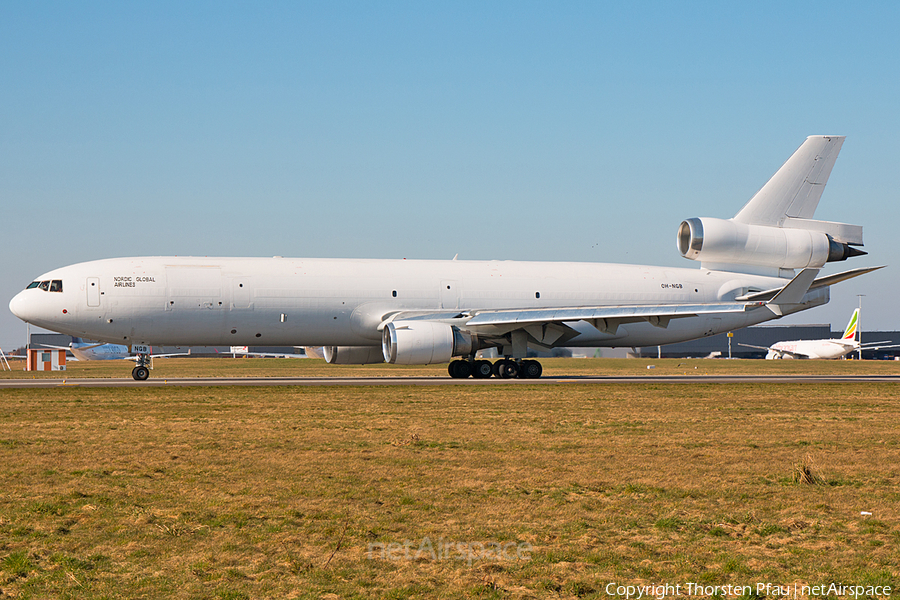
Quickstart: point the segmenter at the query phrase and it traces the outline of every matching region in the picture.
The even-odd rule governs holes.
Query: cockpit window
[[[37,288],[44,291],[55,292],[63,292],[63,284],[62,280],[51,280],[49,281],[36,281],[29,284],[25,289],[32,289]]]

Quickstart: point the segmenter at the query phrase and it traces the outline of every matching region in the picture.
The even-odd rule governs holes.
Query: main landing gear
[[[486,360],[455,360],[449,363],[448,372],[451,377],[463,379],[471,377],[478,379],[488,378],[492,376],[500,378],[529,378],[536,379],[542,376],[542,366],[538,361],[529,359],[521,360],[502,359],[492,363]]]
[[[132,372],[133,378],[138,381],[143,381],[148,379],[149,375],[149,369],[148,367],[149,361],[146,355],[139,354],[136,358],[137,359],[137,363]]]

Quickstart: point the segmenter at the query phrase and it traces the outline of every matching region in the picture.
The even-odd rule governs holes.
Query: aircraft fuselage
[[[853,344],[844,344],[837,341],[825,340],[799,340],[774,343],[766,358],[784,358],[789,359],[795,357],[815,359],[838,359],[857,349]]]
[[[339,259],[146,257],[109,259],[76,264],[46,273],[38,280],[62,281],[62,291],[28,288],[14,298],[9,307],[23,320],[61,333],[122,344],[191,345],[381,346],[379,326],[389,314],[400,311],[448,311],[635,305],[669,305],[729,302],[744,292],[782,287],[788,279],[709,270],[593,263],[555,262]],[[567,323],[579,333],[567,346],[643,346],[673,343],[720,333],[773,319],[773,312],[763,308],[740,313],[672,320],[665,328],[646,323],[623,324],[615,333],[604,333],[583,321]],[[828,302],[828,287],[808,291],[802,303],[785,310],[785,315]]]

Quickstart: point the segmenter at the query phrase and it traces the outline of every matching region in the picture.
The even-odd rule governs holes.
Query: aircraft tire
[[[471,375],[472,369],[468,361],[460,360],[454,360],[448,364],[448,371],[452,379],[455,378],[463,379],[467,378]]]
[[[474,367],[472,370],[472,376],[477,379],[490,378],[493,374],[493,366],[488,360],[476,360],[474,363]]]
[[[494,364],[497,372],[497,376],[505,379],[514,378],[518,375],[518,366],[514,361],[507,359],[503,359]]]
[[[149,376],[149,368],[142,366],[137,366],[132,370],[132,375],[135,380],[142,381],[147,380]]]
[[[520,367],[520,376],[525,378],[536,379],[540,378],[542,374],[542,367],[541,363],[535,360],[524,360]]]
[[[471,363],[465,360],[458,360],[458,371],[460,379],[465,379],[470,377],[472,373],[472,367]]]

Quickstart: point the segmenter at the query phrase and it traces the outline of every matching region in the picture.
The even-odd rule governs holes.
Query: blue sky
[[[731,217],[810,134],[848,135],[815,217],[864,225],[867,256],[826,270],[888,263],[893,267],[834,287],[830,305],[792,317],[786,322],[844,324],[863,293],[863,329],[900,329],[896,310],[898,201],[893,180],[898,160],[900,4],[848,3],[588,2],[323,3],[151,2],[20,3],[0,3],[0,232],[7,255],[0,268],[0,349],[22,345],[26,328],[5,308],[9,299],[36,276],[57,266],[93,259],[134,255],[250,255],[505,259],[596,261],[691,266],[675,249],[675,231],[684,217]]]

